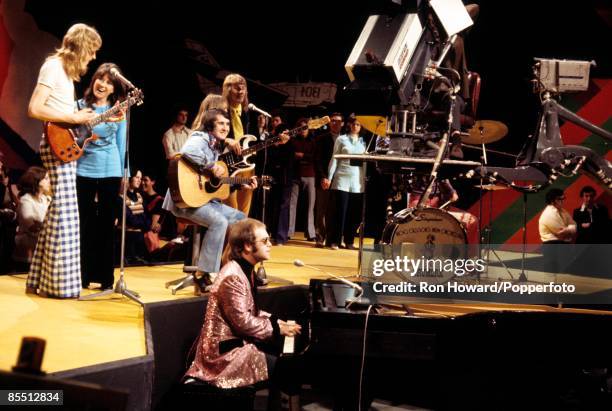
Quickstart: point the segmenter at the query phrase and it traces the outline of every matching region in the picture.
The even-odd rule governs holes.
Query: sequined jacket
[[[232,388],[249,385],[268,379],[268,374],[265,355],[252,342],[267,340],[273,336],[273,328],[270,314],[257,309],[248,279],[241,267],[236,261],[231,261],[223,267],[214,281],[207,306],[204,323],[197,344],[195,359],[186,373],[186,377],[196,378],[221,388]],[[232,348],[226,352],[228,344]]]

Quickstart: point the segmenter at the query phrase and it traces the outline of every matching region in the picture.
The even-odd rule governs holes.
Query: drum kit
[[[428,255],[437,258],[464,258],[477,257],[484,251],[486,260],[488,264],[491,235],[491,221],[482,230],[479,224],[483,220],[482,201],[482,193],[509,189],[507,185],[487,184],[482,180],[475,187],[480,190],[481,196],[478,229],[480,239],[483,244],[482,248],[470,243],[465,224],[444,208],[450,203],[448,202],[438,209],[420,203],[415,207],[407,208],[389,216],[381,238],[381,244],[389,246],[384,253],[387,258],[394,258],[398,255],[404,256],[409,255],[415,258]],[[435,160],[431,157],[392,155],[378,152],[373,154],[357,155],[344,155],[336,156],[352,160],[376,162],[379,169],[384,172],[410,174],[423,173],[430,169]],[[482,150],[482,160],[486,166],[486,151],[514,157],[513,155],[488,149],[484,146],[498,141],[507,136],[508,128],[503,122],[488,120],[478,120],[467,132],[461,133],[461,139],[464,147]],[[363,127],[381,138],[386,137],[389,133],[386,118],[377,116],[358,116]],[[482,166],[483,162],[476,162],[460,160],[442,160],[443,167],[455,177],[458,172],[457,167],[467,167]],[[443,273],[443,275],[425,280],[431,283],[439,283],[450,279],[454,273]],[[493,195],[489,199],[489,214],[492,215]],[[418,281],[424,279],[417,276],[407,280]]]

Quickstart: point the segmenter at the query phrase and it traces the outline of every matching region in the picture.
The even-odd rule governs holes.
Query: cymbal
[[[462,137],[462,142],[469,144],[479,144],[483,143],[488,144],[499,140],[506,136],[508,132],[508,128],[504,123],[491,120],[480,120],[475,122],[474,126],[469,131],[469,136]]]
[[[510,188],[506,186],[493,184],[487,184],[483,185],[478,185],[474,186],[483,190],[489,191],[493,191],[506,190]]]
[[[362,125],[362,127],[375,134],[381,136],[386,136],[387,122],[386,118],[382,116],[356,116],[356,118]]]

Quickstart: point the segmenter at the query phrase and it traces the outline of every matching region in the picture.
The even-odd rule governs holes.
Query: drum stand
[[[491,251],[495,257],[502,265],[512,280],[514,280],[514,276],[512,275],[511,271],[497,253],[495,249],[491,248],[492,223],[493,219],[492,213],[493,209],[493,200],[494,190],[491,190],[489,204],[489,220],[487,226],[480,228],[483,220],[483,205],[484,177],[481,175],[480,182],[480,192],[479,213],[478,230],[481,235],[481,243],[479,247],[479,258],[482,258],[483,250],[483,244],[486,244],[485,251],[486,270],[485,272],[488,279],[490,256]],[[482,126],[479,130],[481,138],[481,149],[482,151],[481,162],[483,169],[486,169],[488,162]],[[477,279],[480,283],[480,273],[477,273]]]

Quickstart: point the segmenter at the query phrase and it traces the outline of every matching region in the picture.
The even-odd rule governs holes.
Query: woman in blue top
[[[116,199],[119,192],[121,178],[123,174],[126,137],[126,121],[122,112],[118,115],[93,127],[93,133],[97,135],[98,139],[89,143],[85,148],[83,156],[78,160],[77,171],[77,184],[81,237],[81,267],[83,288],[88,288],[90,281],[100,282],[102,289],[112,288],[114,281],[114,228]],[[119,67],[112,63],[104,63],[96,70],[82,100],[77,101],[80,108],[91,108],[99,115],[125,99],[126,93],[121,83],[110,73],[110,69]]]
[[[365,165],[357,166],[350,165],[350,160],[336,160],[333,156],[329,165],[329,178],[336,206],[335,223],[331,225],[330,242],[332,249],[337,249],[342,236],[344,240],[345,248],[355,249],[353,242],[360,219],[361,204],[365,187]],[[340,136],[335,140],[333,155],[340,154],[364,154],[366,149],[364,139],[360,136],[361,124],[353,114],[347,119],[348,133]]]

